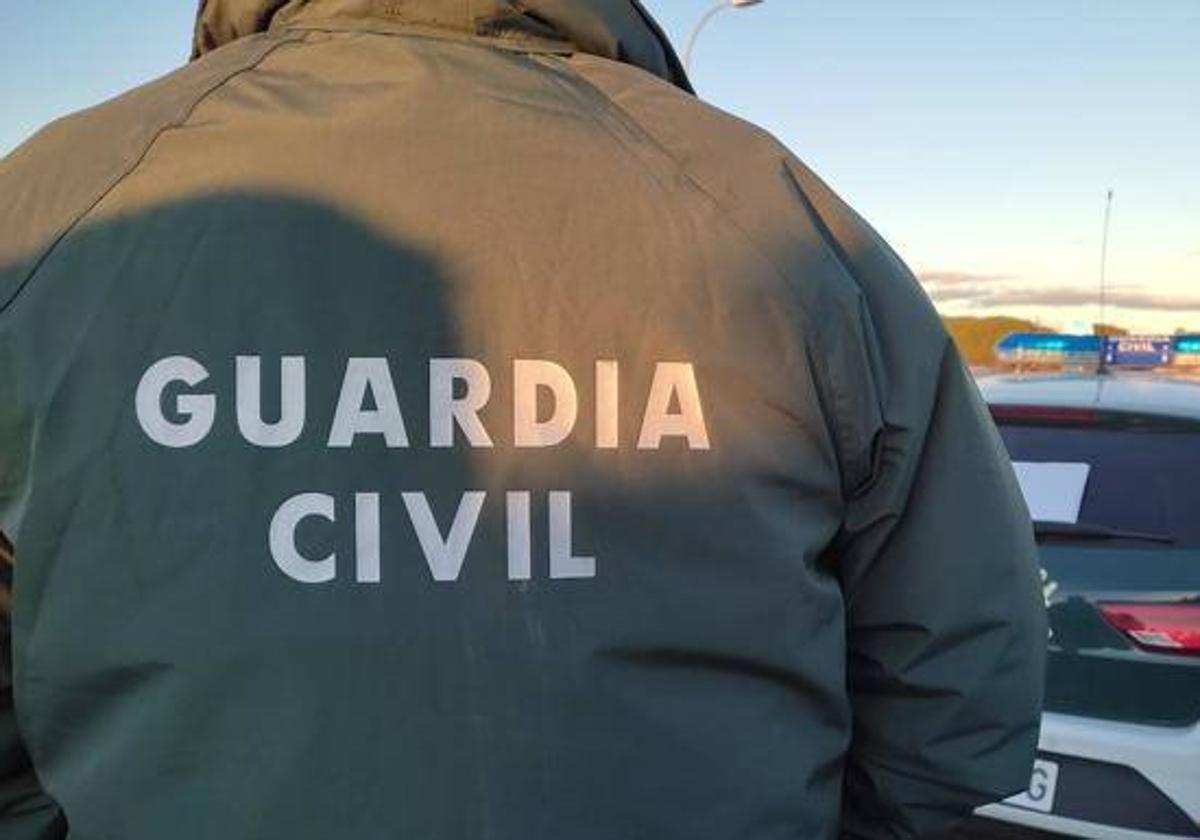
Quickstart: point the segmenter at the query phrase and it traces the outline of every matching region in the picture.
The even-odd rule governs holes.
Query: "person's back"
[[[1044,626],[1027,517],[995,433],[934,312],[905,268],[861,221],[770,137],[695,100],[668,44],[636,4],[619,0],[361,2],[210,0],[198,26],[198,59],[172,76],[51,127],[0,164],[0,527],[14,544],[12,697],[3,725],[0,837],[171,840],[278,838],[758,838],[904,835],[933,828],[1024,785],[1036,740]]]

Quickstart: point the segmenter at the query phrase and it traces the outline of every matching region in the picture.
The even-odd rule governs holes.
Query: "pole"
[[[1100,325],[1105,325],[1107,297],[1106,277],[1108,245],[1112,205],[1114,192],[1111,188],[1107,190],[1104,218],[1099,279],[1099,298],[1100,312],[1099,321]]]
[[[1114,194],[1113,189],[1109,188],[1106,195],[1101,251],[1099,278],[1099,319],[1096,331],[1101,337],[1101,345],[1100,360],[1098,372],[1102,374],[1107,373],[1107,340],[1104,336],[1104,330],[1106,323],[1107,295],[1107,286],[1106,281],[1108,245],[1112,205]]]
[[[684,64],[685,70],[690,76],[692,64],[692,56],[697,39],[701,32],[711,19],[732,5],[726,0],[722,0],[703,14],[691,32],[687,41],[684,53]]]

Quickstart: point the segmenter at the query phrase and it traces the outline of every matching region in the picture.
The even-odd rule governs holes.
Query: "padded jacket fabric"
[[[12,553],[11,656],[0,690],[0,839],[186,840],[754,838],[907,837],[935,829],[1026,784],[1037,736],[1046,630],[1028,515],[990,417],[929,302],[897,255],[819,179],[769,135],[697,100],[663,34],[633,0],[210,0],[199,13],[193,61],[166,77],[48,127],[0,163],[0,524]]]

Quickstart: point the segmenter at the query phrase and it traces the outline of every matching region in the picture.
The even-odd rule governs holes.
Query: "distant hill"
[[[960,316],[958,317],[943,317],[943,321],[959,348],[960,352],[968,364],[974,366],[986,366],[995,363],[993,349],[997,342],[1011,332],[1024,332],[1047,333],[1053,331],[1048,328],[1035,322],[1020,318],[1001,316],[979,318]]]

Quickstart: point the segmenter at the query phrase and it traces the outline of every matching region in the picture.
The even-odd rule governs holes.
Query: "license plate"
[[[1005,804],[1046,813],[1052,812],[1054,804],[1059,769],[1059,765],[1054,762],[1039,759],[1035,761],[1028,789],[1024,792],[1004,800]]]

